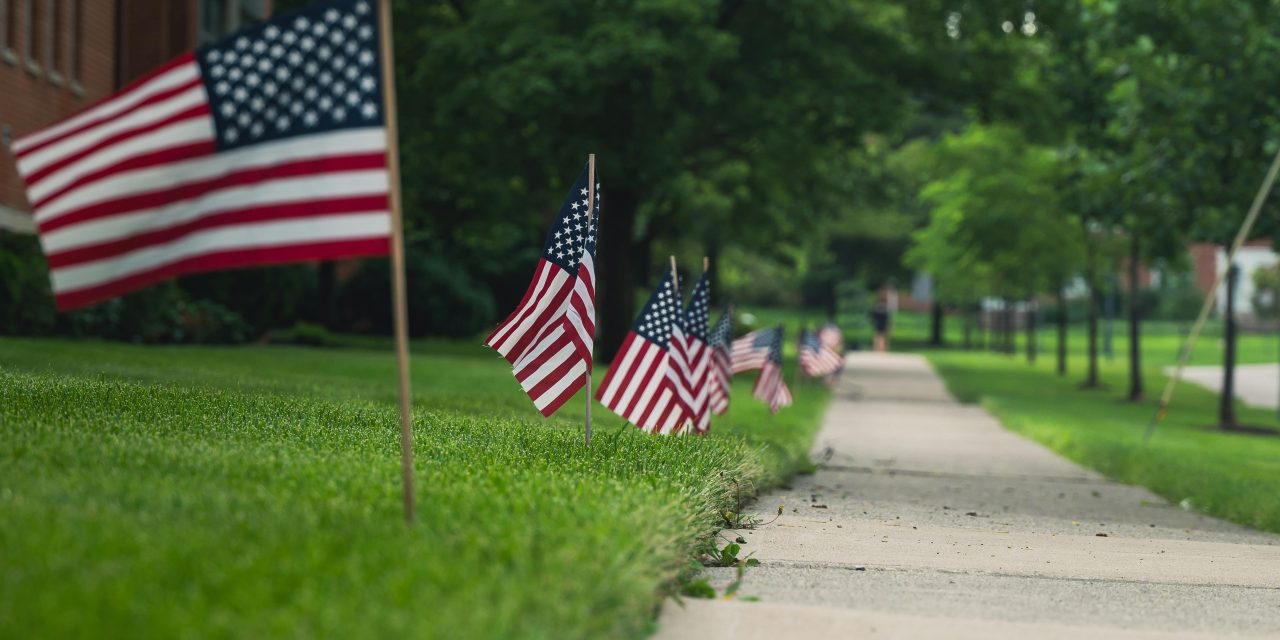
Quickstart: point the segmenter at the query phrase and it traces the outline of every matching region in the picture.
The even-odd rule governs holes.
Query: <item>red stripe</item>
[[[524,332],[515,337],[515,341],[507,355],[507,359],[513,363],[529,349],[530,345],[540,332],[540,329],[549,325],[556,319],[556,315],[564,312],[564,301],[572,291],[574,280],[570,278],[566,278],[559,288],[548,293],[544,291],[542,298],[546,299],[550,295],[550,301],[542,311],[540,315],[536,316]],[[512,336],[508,336],[503,342],[509,341]]]
[[[104,138],[84,149],[62,156],[56,161],[24,177],[29,188],[35,186],[49,175],[100,151],[131,139],[183,121],[206,117],[211,113],[208,103],[201,103],[180,112],[172,114],[163,119],[145,122],[134,128],[120,131]],[[213,133],[211,124],[209,133]],[[212,134],[208,140],[212,142]]]
[[[642,396],[642,391],[655,383],[655,378],[659,377],[660,372],[670,364],[663,359],[667,354],[657,346],[642,340],[646,348],[646,353],[651,350],[656,350],[653,358],[646,369],[642,371],[634,368],[627,380],[627,389],[634,389],[630,403],[624,409],[625,414],[630,415],[643,408],[639,406]],[[651,404],[658,398],[659,394],[655,393],[647,400]],[[660,392],[665,381],[665,373],[658,382]]]
[[[40,232],[45,233],[84,221],[145,210],[197,198],[223,189],[254,184],[275,179],[384,168],[386,164],[386,153],[374,152],[351,155],[311,158],[281,164],[234,171],[211,179],[181,183],[171,188],[96,203],[67,212],[39,224]]]
[[[545,394],[556,384],[569,375],[570,370],[581,361],[572,355],[571,355],[526,393],[535,400]],[[563,347],[568,345],[568,340],[561,340],[550,352],[551,356],[559,352]],[[548,416],[556,410],[552,407],[549,411],[543,409],[543,416]],[[581,376],[574,376],[580,380]]]
[[[295,262],[366,256],[380,256],[389,254],[390,242],[388,237],[375,237],[331,242],[234,250],[195,256],[100,285],[59,294],[56,298],[58,311],[66,311],[109,299],[152,283],[185,274],[242,267],[271,265]]]
[[[575,376],[573,381],[565,388],[561,394],[546,405],[540,412],[546,417],[549,417],[567,402],[581,389],[585,386],[585,379],[581,376]]]
[[[113,174],[212,155],[216,149],[216,143],[212,140],[195,142],[185,145],[161,149],[151,153],[138,155],[125,159],[120,162],[81,176],[64,187],[36,202],[31,206],[36,210],[74,190],[109,176]]]
[[[544,258],[540,258],[533,277],[521,301],[513,312],[489,334],[485,341],[488,346],[495,347],[495,337],[516,322],[518,316],[526,315],[529,311],[526,307],[529,303],[535,292],[539,287],[542,272],[548,268],[549,263]]]
[[[623,375],[620,368],[615,367],[608,370],[602,382],[596,392],[595,396],[597,400],[601,400],[616,376]],[[626,335],[622,344],[614,357],[613,362],[617,363],[621,363],[626,354],[631,347],[636,337],[633,330]]]
[[[177,93],[203,83],[197,73],[197,78],[189,83],[180,87],[162,92],[144,99],[137,104],[118,113],[93,119],[76,128],[33,146],[16,155],[19,158],[96,126],[105,121],[121,117],[143,106],[165,99]],[[136,80],[114,94],[103,98],[72,115],[59,121],[64,122],[105,105],[132,92],[150,81],[171,70],[190,62],[194,62],[194,53],[187,53],[174,59]]]
[[[198,231],[230,225],[361,212],[388,211],[388,201],[386,195],[285,203],[274,205],[261,205],[209,215],[178,225],[135,234],[119,240],[48,254],[48,262],[51,269],[61,268],[120,255],[138,249],[174,241]]]

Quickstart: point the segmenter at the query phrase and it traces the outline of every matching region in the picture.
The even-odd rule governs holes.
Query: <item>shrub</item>
[[[409,333],[414,336],[437,335],[451,337],[472,337],[494,322],[495,310],[489,289],[449,262],[445,257],[409,249],[406,259],[409,323]],[[390,334],[392,330],[390,269],[386,259],[367,261],[357,273],[339,288],[338,327],[344,330],[366,333]]]
[[[45,335],[51,333],[58,324],[45,260],[35,236],[10,234],[0,231],[0,334],[21,335]]]

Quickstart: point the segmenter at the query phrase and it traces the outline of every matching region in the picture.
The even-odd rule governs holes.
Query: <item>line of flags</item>
[[[63,311],[94,304],[179,275],[250,266],[368,256],[391,256],[406,519],[413,521],[411,407],[390,0],[324,0],[255,25],[175,59],[78,114],[13,141],[12,149],[48,263],[57,307]],[[713,416],[727,412],[733,373],[760,370],[754,394],[776,411],[792,401],[781,373],[782,327],[754,332],[732,342],[730,308],[709,328],[710,287],[705,268],[685,306],[673,258],[593,397],[637,426],[655,433],[707,433]],[[595,267],[601,217],[601,190],[592,155],[556,215],[523,301],[484,341],[511,364],[514,377],[543,416],[551,416],[582,388],[587,388],[586,441],[590,443],[591,379],[595,328]],[[816,333],[816,351],[806,333],[801,343],[806,375],[831,375],[832,326]]]

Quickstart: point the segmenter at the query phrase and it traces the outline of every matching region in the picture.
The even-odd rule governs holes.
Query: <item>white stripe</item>
[[[638,375],[632,378],[632,382],[624,392],[620,406],[624,407],[631,404],[630,400],[639,390],[639,396],[636,402],[634,411],[640,416],[650,403],[655,390],[666,386],[660,383],[664,379],[666,369],[668,365],[668,354],[664,351],[655,347],[646,352],[641,364],[640,372],[647,372],[651,367],[655,370],[648,387],[642,387],[644,376]]]
[[[281,179],[215,191],[193,200],[177,202],[167,206],[91,220],[56,229],[42,235],[46,254],[128,238],[140,233],[160,230],[221,213],[259,206],[277,205],[295,202],[303,203],[340,197],[353,197],[386,194],[390,188],[386,169],[379,169]]]
[[[390,214],[385,212],[378,212],[250,224],[216,228],[189,235],[179,241],[160,246],[141,249],[119,256],[53,271],[52,276],[55,291],[60,294],[103,284],[189,258],[229,250],[260,248],[390,236]]]
[[[552,279],[546,288],[542,290],[534,303],[533,310],[522,318],[499,343],[497,349],[505,355],[515,348],[522,337],[534,329],[532,325],[540,319],[545,311],[550,307],[556,294],[563,288],[570,276],[562,269],[548,263],[548,270],[553,272]],[[554,314],[547,319],[548,323],[555,320],[559,314]]]
[[[57,162],[77,154],[109,137],[118,133],[156,122],[175,114],[207,102],[203,86],[198,85],[165,100],[139,109],[121,118],[109,120],[100,125],[59,141],[19,159],[18,166],[22,175],[29,175]]]
[[[635,396],[644,376],[639,374],[647,372],[655,358],[662,357],[663,351],[645,340],[637,338],[634,342],[628,359],[619,370],[619,375],[611,378],[612,387],[609,394],[613,397],[607,404],[612,408],[622,410],[632,404],[631,400]],[[654,375],[651,384],[656,384],[661,379],[661,375]],[[627,384],[623,384],[627,371],[632,373]]]
[[[513,363],[513,373],[517,378],[522,380],[530,375],[527,370],[540,355],[555,345],[560,336],[565,332],[561,325],[557,324],[545,328],[541,334],[536,337],[524,354]]]
[[[633,361],[648,343],[638,338],[633,338],[626,352],[616,355],[600,397],[601,402],[612,409],[622,405],[615,403],[614,399],[621,388],[621,381],[626,377],[625,373],[631,370]]]
[[[535,406],[540,410],[544,409],[550,403],[558,398],[569,386],[582,383],[584,375],[586,371],[585,364],[579,359],[570,369],[567,373],[560,378],[555,384],[550,387],[540,396],[534,400]]]
[[[211,119],[204,117],[183,120],[104,148],[48,175],[28,188],[28,194],[31,200],[37,202],[62,189],[83,176],[132,158],[160,150],[213,139],[214,132]]]
[[[69,192],[45,204],[36,211],[37,220],[42,223],[55,219],[61,214],[106,201],[153,192],[185,183],[209,180],[242,170],[275,166],[294,161],[386,150],[386,131],[381,128],[363,128],[291,138],[219,153],[213,156],[120,173]]]
[[[158,76],[126,93],[122,94],[65,121],[19,139],[13,143],[14,152],[18,154],[45,141],[81,127],[96,120],[104,119],[124,111],[151,96],[185,84],[198,77],[198,67],[193,61],[175,68]]]
[[[491,347],[497,349],[517,324],[516,319],[524,317],[525,313],[536,306],[544,291],[551,271],[550,263],[540,260],[535,270],[534,279],[532,289],[516,309],[492,335],[486,344]]]

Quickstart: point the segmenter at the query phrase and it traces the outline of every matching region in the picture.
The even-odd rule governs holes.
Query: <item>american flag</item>
[[[675,325],[683,311],[678,292],[673,285],[672,271],[668,267],[628,334],[595,396],[602,404],[638,427],[660,434],[678,433],[688,419],[688,414],[668,373],[670,366],[670,344]]]
[[[389,186],[377,11],[370,0],[336,0],[281,16],[175,59],[107,99],[70,118],[14,141],[13,150],[33,209],[59,309],[66,310],[98,302],[163,279],[198,271],[388,253],[390,246]]]
[[[778,327],[771,332],[772,338],[768,346],[766,358],[753,389],[753,396],[769,405],[771,412],[776,413],[782,406],[789,406],[792,402],[791,392],[783,380],[782,367],[782,348],[783,338],[782,327]]]
[[[591,370],[595,327],[594,268],[601,207],[599,182],[594,185],[594,199],[588,195],[589,171],[585,167],[567,195],[546,238],[534,276],[521,304],[489,337],[486,343],[512,362],[515,377],[543,415],[550,416],[585,385],[584,375]]]
[[[828,376],[839,370],[843,363],[843,357],[830,347],[822,343],[817,332],[802,331],[798,352],[798,362],[803,373],[809,377],[823,377]]]
[[[773,334],[780,332],[780,328],[775,327],[751,332],[735,340],[732,344],[731,353],[732,373],[736,374],[747,371],[761,369],[767,360],[769,347],[777,337]]]
[[[843,333],[834,323],[828,322],[818,332],[818,339],[823,345],[839,354],[843,354]]]
[[[681,432],[695,420],[694,408],[695,400],[694,395],[693,368],[687,335],[687,325],[682,298],[682,288],[676,275],[677,282],[674,286],[677,312],[671,323],[671,336],[669,348],[669,364],[666,373],[684,415],[681,424],[676,427],[675,432]]]
[[[732,313],[726,308],[709,334],[709,344],[712,356],[708,382],[709,402],[712,412],[717,415],[722,415],[728,410],[732,377],[733,373],[732,367],[730,338],[732,329]]]
[[[689,376],[689,407],[695,431],[700,434],[706,433],[710,425],[710,388],[713,383],[711,379],[714,375],[708,331],[710,297],[709,292],[710,284],[705,272],[694,288],[684,316],[682,351],[688,364]]]

